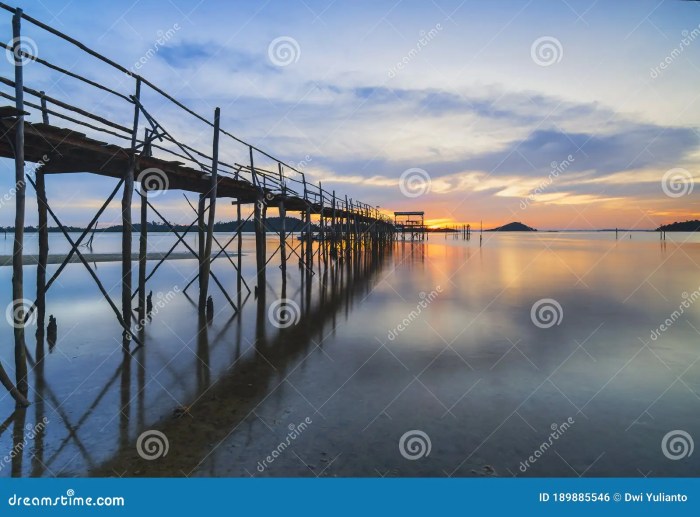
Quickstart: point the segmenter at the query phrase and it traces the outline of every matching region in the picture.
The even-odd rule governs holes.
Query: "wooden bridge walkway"
[[[15,348],[15,382],[0,364],[0,380],[20,405],[28,405],[28,392],[25,326],[36,310],[37,341],[43,344],[46,308],[46,293],[68,263],[79,261],[86,267],[122,327],[124,352],[130,352],[132,342],[142,347],[142,338],[133,332],[145,318],[147,282],[180,243],[198,262],[199,311],[205,312],[211,279],[237,314],[243,289],[251,290],[242,274],[241,228],[252,216],[256,235],[256,276],[255,293],[258,303],[264,306],[266,294],[266,265],[279,253],[284,293],[288,258],[297,258],[303,275],[313,275],[314,257],[327,262],[376,251],[394,241],[395,224],[375,207],[308,183],[304,172],[221,128],[221,109],[215,108],[212,119],[198,114],[143,77],[71,37],[13,7],[0,2],[0,12],[10,13],[13,38],[9,44],[0,43],[14,62],[14,67],[4,67],[0,80],[0,95],[9,105],[0,108],[0,156],[15,160],[15,224],[13,256],[13,320]],[[117,185],[77,239],[73,239],[52,208],[46,188],[47,176],[84,173],[117,179]],[[122,257],[121,306],[110,297],[80,247],[96,227],[100,216],[117,195],[121,194]],[[21,32],[24,23],[47,38],[55,38],[120,78],[122,82],[87,77],[42,58],[31,40]],[[37,192],[39,251],[37,258],[37,299],[29,306],[24,306],[24,250],[25,200],[27,183]],[[27,65],[44,67],[49,73],[78,86],[89,95],[96,92],[112,103],[106,114],[68,102],[62,90],[48,92],[26,81],[24,70]],[[199,194],[197,206],[190,205],[195,217],[187,230],[179,233],[157,208],[151,192],[162,190],[177,190]],[[204,151],[168,130],[149,108],[154,98],[178,113],[179,117],[211,135],[211,147]],[[177,242],[148,273],[148,212],[155,214],[177,236]],[[214,235],[217,200],[228,197],[236,207],[238,227],[229,241],[221,244]],[[49,221],[60,229],[72,248],[53,275],[47,279]],[[138,286],[132,290],[132,211],[135,193],[139,208]],[[211,271],[211,262],[223,255],[237,272],[237,286],[228,288]],[[277,209],[282,222],[277,250],[267,253],[267,209]],[[288,236],[284,222],[288,211],[299,212],[305,224],[298,247]],[[198,250],[191,248],[183,238],[193,228],[199,233]],[[132,119],[128,125],[110,117],[111,113],[128,113]],[[33,177],[25,172],[25,162],[38,163]],[[240,207],[252,204],[252,214],[244,221]],[[237,253],[233,257],[225,250],[237,240]],[[125,81],[132,89],[120,92],[119,88]]]

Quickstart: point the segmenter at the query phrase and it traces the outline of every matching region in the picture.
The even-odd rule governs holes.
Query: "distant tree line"
[[[235,232],[238,226],[238,221],[230,221],[226,222],[216,222],[214,225],[214,232],[231,233]],[[293,217],[285,217],[285,230],[288,232],[293,232],[302,231],[304,224],[302,220]],[[147,232],[152,233],[161,232],[166,233],[171,231],[169,227],[165,223],[154,221],[147,223]],[[266,218],[265,226],[270,231],[275,231],[279,232],[281,229],[281,218],[277,217]],[[95,229],[95,233],[114,233],[121,232],[123,227],[121,224],[107,227]],[[242,232],[252,232],[255,230],[254,225],[254,221],[252,219],[243,223]],[[85,227],[65,226],[66,231],[71,232],[81,232],[85,230]],[[184,232],[188,227],[187,225],[175,224],[171,223],[175,231],[180,232]],[[26,226],[24,232],[31,233],[36,233],[39,229],[34,226]],[[1,231],[9,233],[15,231],[13,226],[0,227]],[[135,232],[139,232],[141,228],[139,224],[133,224],[131,229]],[[47,232],[61,232],[60,228],[56,227],[49,227]],[[196,224],[191,228],[196,231]],[[314,224],[313,231],[317,228]]]

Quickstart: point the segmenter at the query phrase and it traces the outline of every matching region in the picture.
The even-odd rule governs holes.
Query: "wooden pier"
[[[234,135],[221,126],[221,110],[216,108],[211,118],[198,114],[147,80],[67,35],[13,7],[0,3],[0,11],[10,12],[14,39],[3,47],[14,60],[13,76],[0,75],[0,95],[8,104],[0,109],[0,157],[15,159],[15,223],[12,285],[14,305],[24,301],[24,251],[25,195],[28,184],[36,193],[38,209],[39,252],[37,256],[37,298],[30,307],[14,307],[15,381],[0,364],[0,380],[20,405],[29,405],[25,325],[36,310],[38,349],[43,346],[47,292],[69,262],[79,261],[85,266],[122,327],[122,345],[126,354],[145,343],[134,327],[145,318],[147,283],[162,263],[170,257],[178,243],[183,245],[198,262],[199,313],[205,314],[211,281],[223,294],[235,315],[239,310],[243,290],[250,291],[241,267],[242,225],[253,216],[256,237],[254,289],[259,307],[265,307],[267,263],[279,253],[283,294],[286,284],[288,259],[297,260],[302,275],[310,279],[314,272],[314,261],[341,261],[367,253],[376,255],[381,248],[391,244],[396,234],[395,223],[372,206],[308,183],[303,172]],[[59,183],[63,174],[88,173],[118,180],[116,185],[77,240],[72,237],[52,207],[46,179]],[[120,302],[112,299],[80,247],[95,229],[103,212],[116,197],[121,195],[122,271]],[[23,24],[72,46],[102,67],[126,80],[130,91],[121,91],[113,83],[91,79],[31,53],[23,46]],[[118,112],[129,116],[127,123],[69,102],[58,94],[34,88],[25,81],[25,66],[38,66],[118,103]],[[198,194],[197,204],[192,203],[193,219],[186,232],[177,231],[155,205],[155,191],[176,190]],[[178,112],[185,122],[211,134],[211,147],[199,150],[194,144],[179,140],[160,122],[149,107],[154,97]],[[177,238],[176,243],[147,274],[149,213],[159,218]],[[236,205],[237,229],[227,243],[220,243],[214,235],[217,205],[223,199]],[[49,262],[48,225],[57,226],[71,247],[54,274],[47,280],[46,267]],[[226,286],[211,270],[211,263],[223,254],[237,272],[236,286]],[[304,223],[303,238],[297,244],[287,233],[284,222],[289,212],[298,212]],[[132,255],[133,205],[139,206],[139,247],[136,261]],[[276,209],[282,221],[281,229],[271,231],[266,224],[268,209]],[[266,250],[268,233],[278,233],[280,243],[271,255]],[[198,249],[193,249],[184,239],[190,230],[199,233]],[[38,164],[33,177],[25,172],[26,161]],[[236,241],[238,253],[235,261],[225,250]],[[138,286],[132,286],[132,268],[135,261],[138,269]],[[242,211],[246,207],[252,208],[252,214],[243,220]]]

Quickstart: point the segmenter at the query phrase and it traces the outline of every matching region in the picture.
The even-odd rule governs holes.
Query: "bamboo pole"
[[[43,344],[45,326],[46,298],[46,269],[48,258],[49,247],[46,203],[47,203],[45,183],[45,174],[40,166],[35,173],[37,188],[38,228],[39,252],[37,270],[37,299],[36,303],[37,317],[37,347],[40,341]]]
[[[215,217],[215,213],[217,193],[218,175],[219,135],[220,115],[220,107],[215,108],[214,123],[214,130],[212,158],[211,184],[209,194],[209,209],[206,241],[204,247],[204,253],[199,257],[200,263],[200,280],[199,309],[201,313],[205,311],[208,294],[208,286],[210,269],[211,261],[210,263]]]
[[[18,304],[23,304],[24,297],[23,284],[23,248],[25,217],[25,199],[26,187],[24,165],[24,114],[23,91],[23,64],[19,54],[22,10],[17,8],[12,20],[13,32],[13,49],[15,68],[15,92],[17,115],[17,120],[15,128],[15,224],[13,254],[13,275],[12,279],[13,295],[13,309],[16,310]],[[27,366],[25,346],[25,323],[23,314],[17,314],[14,323],[15,367],[16,385],[22,398],[14,397],[21,405],[25,405],[28,391]]]
[[[131,150],[128,167],[124,174],[124,181],[121,211],[122,215],[122,318],[126,328],[123,334],[122,344],[124,349],[128,349],[132,337],[130,332],[125,331],[131,327],[132,315],[132,262],[131,258],[132,238],[132,222],[131,211],[134,183],[134,175],[136,168],[136,143],[139,118],[139,109],[135,105],[134,110]],[[140,79],[137,78],[134,98],[138,100],[140,96],[141,84]]]

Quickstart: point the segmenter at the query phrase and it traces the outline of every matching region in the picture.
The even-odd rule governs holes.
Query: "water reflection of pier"
[[[213,336],[205,318],[199,318],[195,367],[187,372],[172,371],[173,376],[190,375],[196,376],[196,395],[183,410],[186,414],[166,415],[155,428],[168,435],[171,453],[157,462],[147,462],[138,456],[134,440],[147,424],[146,381],[148,374],[145,346],[123,355],[122,360],[77,420],[65,411],[44,375],[44,348],[39,346],[30,360],[39,401],[30,408],[19,408],[0,425],[0,436],[12,426],[13,456],[11,460],[11,476],[52,476],[61,473],[54,463],[66,449],[75,450],[90,475],[107,476],[138,470],[141,475],[176,475],[191,473],[210,451],[212,442],[217,444],[237,428],[254,410],[257,405],[280,386],[299,363],[321,345],[327,335],[334,332],[339,314],[347,317],[355,302],[370,291],[380,270],[392,254],[392,246],[371,248],[340,261],[320,262],[316,276],[301,271],[301,281],[296,292],[287,293],[287,282],[281,285],[281,298],[298,307],[297,323],[286,328],[272,326],[268,317],[270,306],[263,298],[242,300],[255,315],[255,339],[252,349],[245,351],[242,345],[243,310],[234,316]],[[106,395],[119,391],[119,406],[109,411],[119,418],[118,452],[106,462],[79,437],[79,430],[104,402]],[[36,431],[26,421],[41,422],[49,409],[51,424],[65,426],[66,436],[46,455],[44,445],[44,428]],[[220,378],[213,378],[209,357],[214,348],[227,345],[233,347],[233,366]],[[193,301],[193,318],[198,313]],[[230,411],[230,404],[235,405],[236,412]],[[26,439],[29,432],[34,435],[32,440]],[[26,468],[25,461],[31,462],[31,468]],[[206,440],[196,440],[206,434]]]

